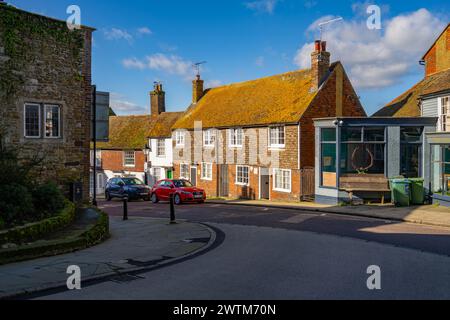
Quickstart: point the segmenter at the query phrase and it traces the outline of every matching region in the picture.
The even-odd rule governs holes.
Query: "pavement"
[[[450,227],[450,208],[430,205],[406,207],[397,207],[393,205],[370,205],[348,206],[334,206],[324,205],[308,202],[301,202],[297,203],[289,202],[275,202],[264,200],[209,200],[210,203],[233,205],[273,208],[288,209],[326,213],[349,215],[355,216],[368,217],[413,223],[446,227]]]
[[[98,246],[68,254],[0,266],[0,299],[60,288],[66,288],[66,282],[69,276],[66,272],[69,266],[75,265],[81,267],[81,280],[83,284],[96,280],[111,278],[134,272],[158,268],[199,254],[213,245],[216,235],[212,229],[202,224],[183,221],[178,221],[178,224],[170,225],[167,219],[160,219],[140,217],[132,217],[124,222],[120,217],[110,217],[110,228],[111,238]]]

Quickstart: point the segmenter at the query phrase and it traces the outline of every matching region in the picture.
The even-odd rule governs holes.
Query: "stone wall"
[[[55,181],[68,191],[68,184],[74,182],[82,182],[84,201],[89,198],[89,178],[91,81],[91,43],[93,29],[84,28],[80,30],[70,31],[64,22],[19,10],[0,3],[0,115],[1,125],[7,128],[6,142],[20,147],[22,157],[31,157],[37,154],[44,155],[44,164],[40,179],[44,181],[50,180]],[[43,128],[41,131],[41,138],[31,139],[24,138],[24,103],[55,104],[61,107],[61,138],[55,139],[43,138]],[[41,129],[44,121],[41,116]]]

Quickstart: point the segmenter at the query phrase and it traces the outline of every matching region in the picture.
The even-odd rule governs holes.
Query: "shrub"
[[[2,217],[0,217],[0,230],[3,230],[6,226],[6,225]]]
[[[42,218],[44,218],[55,214],[64,208],[65,199],[62,193],[56,184],[51,182],[45,184],[34,187],[32,191],[33,202],[36,213],[38,215]]]
[[[13,184],[4,185],[0,185],[0,212],[4,221],[4,222],[8,227],[17,221],[25,221],[30,218],[31,218],[34,211],[34,208],[31,194],[30,193],[27,188],[21,185],[13,183]]]

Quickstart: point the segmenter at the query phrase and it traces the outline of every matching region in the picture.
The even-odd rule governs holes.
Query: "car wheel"
[[[105,195],[107,201],[111,201],[112,199],[110,194],[108,193],[110,192],[106,192]]]
[[[159,200],[156,194],[154,192],[151,197],[152,204],[153,203],[155,204],[159,202]]]
[[[180,195],[176,194],[174,198],[174,203],[177,205],[181,205],[182,203],[182,201]]]

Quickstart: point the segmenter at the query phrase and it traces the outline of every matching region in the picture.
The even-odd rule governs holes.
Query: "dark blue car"
[[[134,178],[111,178],[107,183],[105,192],[105,196],[108,201],[114,198],[124,198],[125,194],[129,200],[134,200],[143,199],[146,201],[150,201],[151,195],[151,188],[144,184],[140,179]]]

